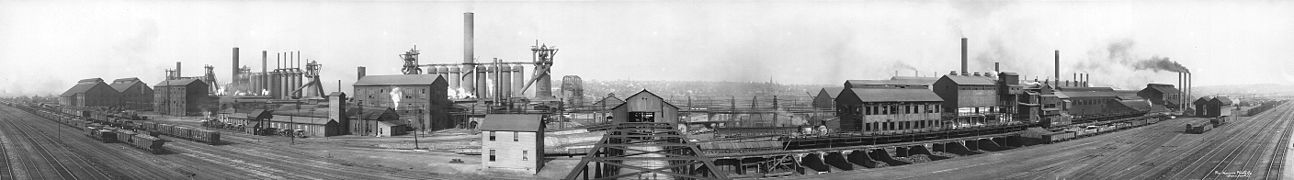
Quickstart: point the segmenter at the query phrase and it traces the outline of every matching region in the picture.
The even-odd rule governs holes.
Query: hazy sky
[[[260,71],[259,50],[271,50],[271,66],[274,51],[298,51],[324,65],[325,91],[335,91],[340,79],[346,92],[355,78],[355,66],[368,66],[368,74],[398,74],[401,62],[396,55],[416,45],[423,50],[422,63],[462,62],[462,12],[476,12],[476,55],[482,59],[499,58],[515,61],[530,61],[529,46],[537,41],[560,47],[553,73],[556,81],[563,75],[580,75],[586,80],[650,80],[773,81],[802,84],[838,84],[847,79],[879,79],[898,74],[930,76],[959,69],[959,38],[968,37],[972,71],[992,71],[992,62],[1002,62],[1003,70],[1018,72],[1030,79],[1051,77],[1053,50],[1061,50],[1063,79],[1069,79],[1074,71],[1091,73],[1094,85],[1138,88],[1148,82],[1174,82],[1175,74],[1134,69],[1136,62],[1158,56],[1177,61],[1194,71],[1197,85],[1269,83],[1294,84],[1294,32],[1294,2],[1140,1],[1003,1],[972,3],[958,1],[780,2],[752,1],[695,3],[674,1],[554,2],[293,1],[260,2],[234,1],[163,2],[159,1],[0,1],[0,68],[0,94],[59,94],[80,79],[98,77],[108,80],[136,76],[153,85],[163,78],[163,70],[183,60],[185,76],[201,76],[203,64],[214,65],[220,82],[229,83],[231,47],[240,47],[242,63]]]

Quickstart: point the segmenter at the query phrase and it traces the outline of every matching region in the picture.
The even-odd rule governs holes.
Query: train
[[[129,130],[120,129],[109,127],[103,127],[97,124],[91,124],[85,128],[87,138],[88,137],[106,143],[120,142],[153,154],[159,154],[163,153],[164,149],[163,147],[166,141],[146,134],[139,134]]]

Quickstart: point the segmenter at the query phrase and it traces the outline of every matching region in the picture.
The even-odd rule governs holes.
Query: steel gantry
[[[697,144],[689,143],[686,137],[677,131],[674,124],[662,122],[618,122],[613,124],[602,138],[564,179],[614,179],[627,178],[650,179],[728,179],[725,175],[716,171],[713,159],[702,155]]]

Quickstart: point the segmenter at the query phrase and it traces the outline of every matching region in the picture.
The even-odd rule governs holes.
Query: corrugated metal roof
[[[324,117],[317,117],[295,116],[277,115],[270,118],[270,121],[277,122],[292,123],[303,124],[324,125],[328,123],[331,119]]]
[[[850,90],[863,102],[940,102],[944,100],[928,89],[885,89],[863,88],[851,88]]]
[[[142,84],[142,82],[136,81],[114,81],[114,83],[109,85],[118,92],[124,92],[128,90],[128,89],[136,84]]]
[[[441,76],[432,74],[417,74],[415,75],[369,75],[362,78],[353,85],[357,86],[384,85],[431,85]]]
[[[955,83],[959,85],[995,85],[996,80],[992,78],[984,76],[958,76],[946,75],[942,78],[947,78],[951,80]]]
[[[86,83],[79,83],[68,90],[61,94],[61,96],[70,96],[74,95],[78,93],[84,93],[95,87],[95,86],[101,84],[98,82],[88,82]]]
[[[202,83],[202,81],[198,79],[191,78],[187,79],[184,79],[168,80],[161,82],[155,86],[161,87],[170,86],[185,86],[195,82]]]
[[[1124,101],[1118,101],[1125,106],[1138,111],[1144,112],[1148,112],[1152,110],[1152,106],[1150,102],[1145,100],[1122,100]]]
[[[1161,84],[1151,83],[1153,84],[1148,84],[1146,89],[1148,89],[1158,91],[1162,93],[1177,93],[1180,91],[1172,85],[1166,84]]]
[[[542,122],[542,115],[538,114],[488,114],[483,122],[480,124],[479,129],[483,131],[497,130],[508,131],[515,131],[538,132],[543,129]]]
[[[1115,90],[1116,95],[1119,99],[1124,100],[1130,100],[1145,99],[1138,95],[1139,90]]]
[[[1074,98],[1097,97],[1117,97],[1113,91],[1064,91],[1060,92],[1056,93],[1059,94],[1063,92],[1064,95],[1069,97],[1070,98]]]

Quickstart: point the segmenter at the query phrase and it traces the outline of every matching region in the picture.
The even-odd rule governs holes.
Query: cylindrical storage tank
[[[475,77],[475,65],[464,65],[461,70],[462,76],[463,77],[460,82],[460,86],[463,93],[474,96],[476,95],[475,90],[476,89],[475,84],[476,84]]]
[[[448,74],[450,74],[446,77],[449,83],[448,89],[450,90],[451,95],[460,88],[459,82],[461,77],[460,67],[449,67],[448,70]]]
[[[439,66],[435,68],[435,70],[437,75],[441,76],[446,79],[447,82],[449,78],[448,69],[448,68],[444,66]]]
[[[430,74],[435,75],[440,73],[440,71],[436,68],[440,68],[437,66],[433,67],[431,67],[427,68],[427,74]]]
[[[500,66],[499,74],[497,80],[500,82],[498,83],[500,86],[499,91],[500,98],[508,98],[512,96],[511,91],[512,93],[512,74],[511,76],[513,70],[511,66],[505,65]]]
[[[499,83],[498,78],[498,68],[496,68],[496,65],[487,65],[485,71],[487,75],[486,84],[484,87],[486,87],[485,91],[483,91],[486,95],[482,97],[492,98],[497,97],[498,88],[501,87],[497,84]]]
[[[476,66],[476,82],[475,80],[476,86],[476,96],[480,98],[488,98],[487,73],[486,75],[487,68],[484,66]]]
[[[525,87],[526,80],[524,77],[524,65],[517,65],[513,66],[512,79],[513,96],[518,97],[524,97],[524,91],[521,89]]]

